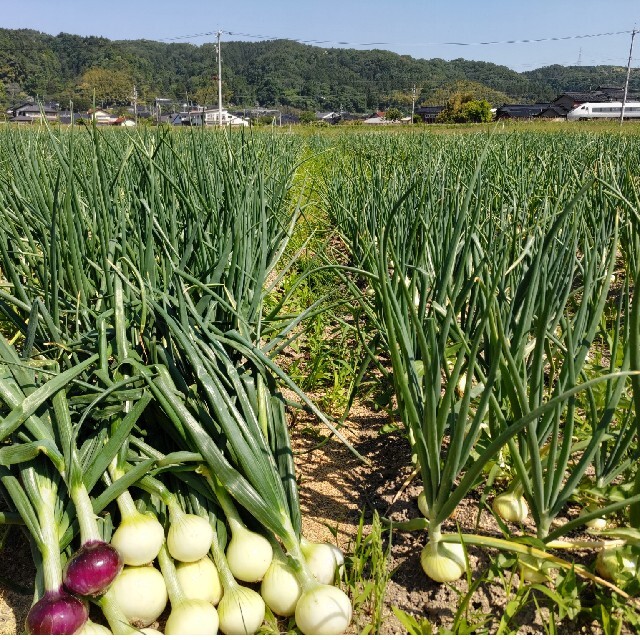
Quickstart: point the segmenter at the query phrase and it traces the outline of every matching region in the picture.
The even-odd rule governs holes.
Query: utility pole
[[[416,86],[414,82],[412,90],[412,102],[411,121],[412,126],[414,123],[415,103],[416,99]]]
[[[218,118],[219,118],[218,122],[219,126],[222,126],[222,89],[221,66],[221,36],[223,32],[219,30],[216,34],[217,38],[217,46],[218,68]]]
[[[621,126],[623,122],[625,105],[627,100],[628,88],[630,76],[632,59],[633,47],[635,35],[638,33],[634,25],[631,35],[631,40],[628,63],[627,72],[625,83],[622,104],[621,106],[620,121]]]
[[[134,120],[137,125],[137,101],[138,95],[137,88],[134,84],[132,99],[133,97],[134,115]]]

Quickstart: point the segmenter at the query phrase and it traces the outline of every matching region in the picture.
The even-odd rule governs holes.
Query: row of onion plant
[[[299,210],[288,194],[296,153],[281,142],[199,132],[121,135],[89,129],[71,132],[9,132],[3,137],[0,240],[0,309],[20,353],[7,344],[4,356],[12,380],[2,398],[1,438],[9,471],[4,474],[5,495],[37,543],[36,566],[44,566],[41,538],[47,537],[48,553],[58,558],[79,545],[94,544],[112,555],[112,572],[95,590],[75,591],[83,607],[75,622],[85,622],[87,598],[100,607],[113,633],[129,633],[153,623],[171,601],[165,633],[256,633],[264,619],[265,602],[279,615],[292,616],[303,633],[342,633],[350,623],[351,605],[346,595],[333,584],[341,554],[332,547],[303,539],[285,403],[278,386],[289,385],[318,417],[334,427],[269,356],[302,319],[268,316],[276,338],[263,345],[263,298],[279,281],[275,268],[282,256]],[[26,464],[38,472],[43,454],[57,464],[47,464],[46,483],[67,485],[66,530],[55,547],[49,513],[38,526],[37,490],[23,496],[19,477]],[[190,594],[202,592],[202,586],[183,586],[179,574],[208,572],[207,591],[212,589],[211,565],[222,588],[217,610]],[[32,632],[70,633],[70,625],[55,626],[57,618],[33,614]],[[268,574],[271,582],[258,593],[237,581],[258,582]],[[67,598],[57,581],[57,569],[45,588]],[[72,558],[66,566],[87,568]],[[284,162],[271,163],[277,151]]]
[[[584,145],[585,155],[595,158],[591,176],[580,171],[581,158],[568,165],[554,160],[561,143],[546,149],[505,138],[440,141],[424,136],[435,148],[393,140],[388,150],[365,138],[326,179],[324,202],[352,255],[349,284],[369,331],[363,345],[368,353],[360,374],[373,362],[391,383],[424,487],[420,502],[425,520],[405,524],[407,528],[426,527],[429,538],[421,557],[423,569],[435,581],[459,579],[466,565],[461,542],[492,546],[519,553],[525,577],[544,581],[547,563],[570,566],[550,553],[555,547],[571,548],[573,543],[558,539],[578,527],[638,503],[636,490],[616,500],[604,500],[591,512],[562,524],[553,524],[593,467],[612,480],[637,464],[637,417],[627,400],[637,386],[638,344],[633,332],[639,302],[631,294],[636,258],[630,257],[637,231],[628,150],[618,139],[609,141],[612,163],[596,162],[603,140]],[[502,521],[521,522],[531,512],[534,532],[542,543],[529,547],[504,528],[505,540],[469,532],[443,535],[442,526],[471,489],[481,483],[484,465],[507,453],[515,477],[508,491],[494,500],[494,513]],[[615,529],[616,540],[583,544],[605,549],[614,560],[638,554],[633,548],[617,549],[626,540],[638,541],[632,532]],[[588,367],[589,358],[602,349],[609,364],[605,367]],[[609,331],[602,327],[606,308],[612,317]],[[583,567],[576,568],[583,576],[603,581]],[[618,297],[609,294],[614,278]],[[391,362],[390,373],[383,364],[387,357]]]

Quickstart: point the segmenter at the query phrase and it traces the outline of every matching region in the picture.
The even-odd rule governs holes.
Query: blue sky
[[[30,0],[26,3],[1,0],[0,26],[7,28],[30,28],[52,34],[64,32],[82,35],[98,35],[113,39],[146,39],[163,41],[221,30],[244,36],[224,34],[223,40],[259,40],[255,36],[287,38],[305,41],[323,41],[322,46],[342,46],[350,48],[382,48],[419,58],[468,59],[490,61],[523,71],[553,64],[573,65],[580,60],[583,65],[608,64],[626,66],[629,52],[630,34],[575,38],[581,36],[627,31],[640,26],[640,0],[536,0],[532,2],[512,0],[381,0],[324,2],[303,0],[223,0],[122,2],[91,5],[83,0]],[[473,43],[492,41],[546,39],[569,38],[558,41],[547,40],[535,43],[499,44],[482,45]],[[213,41],[212,34],[178,40],[195,44]],[[640,67],[640,34],[635,41],[633,67]],[[470,46],[454,46],[447,42],[465,43]],[[385,43],[373,46],[366,43]]]

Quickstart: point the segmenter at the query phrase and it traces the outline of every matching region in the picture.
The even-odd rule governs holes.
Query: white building
[[[199,109],[194,111],[189,111],[189,121],[192,126],[199,126],[203,125],[210,126],[239,126],[248,126],[249,122],[242,118],[231,114],[226,110],[219,111],[218,109]],[[220,114],[223,118],[220,124]]]

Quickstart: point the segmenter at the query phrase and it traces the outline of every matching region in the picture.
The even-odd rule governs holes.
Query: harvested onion
[[[189,563],[185,563],[181,562],[176,565],[176,571],[179,583],[185,595],[189,599],[200,599],[205,600],[214,605],[218,604],[222,596],[223,592],[222,586],[219,575],[215,565],[209,557],[206,556],[197,561]]]
[[[151,566],[125,567],[122,572],[113,583],[109,591],[113,594],[114,598],[122,612],[126,617],[130,624],[141,627],[145,627],[153,623],[165,609],[168,599],[167,589],[162,575],[158,570]]]
[[[325,543],[313,543],[301,536],[300,545],[301,549],[308,566],[315,578],[322,584],[333,584],[335,580],[336,569],[338,568],[338,564],[336,556],[330,545]]]
[[[273,558],[273,551],[270,542],[263,536],[251,531],[237,520],[229,519],[232,536],[226,550],[226,557],[230,570],[236,579],[246,582],[260,582],[270,565]]]
[[[313,588],[303,593],[299,600],[295,609],[295,619],[298,627],[305,635],[332,635],[343,634],[347,629],[351,621],[352,611],[351,603],[347,595],[335,586],[319,584]]]
[[[265,574],[261,584],[260,594],[268,607],[274,614],[285,617],[289,617],[293,615],[298,601],[302,594],[302,589],[294,573],[287,564],[286,561],[276,556]]]

